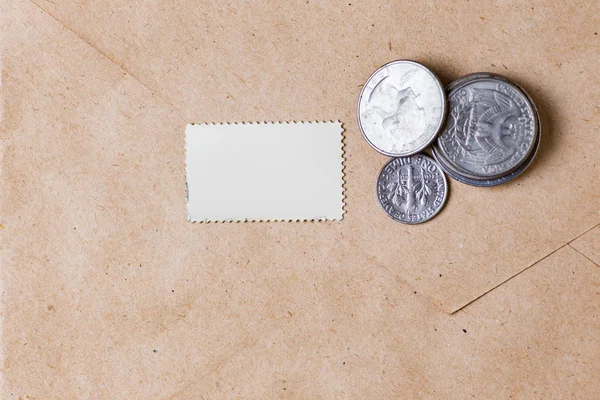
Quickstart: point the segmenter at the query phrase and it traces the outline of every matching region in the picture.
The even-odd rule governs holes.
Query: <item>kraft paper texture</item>
[[[250,398],[600,398],[599,310],[600,138],[600,20],[595,2],[397,2],[351,1],[164,2],[7,0],[1,3],[0,169],[1,399]],[[375,177],[388,158],[375,152],[362,138],[355,119],[356,102],[363,83],[380,65],[395,59],[413,59],[430,67],[445,84],[465,74],[480,71],[500,72],[526,88],[541,112],[543,136],[539,155],[522,177],[496,188],[475,188],[452,181],[445,209],[427,224],[405,227],[382,213],[375,197]],[[184,129],[188,123],[291,120],[341,120],[344,124],[345,215],[342,221],[295,223],[192,224],[186,218]]]

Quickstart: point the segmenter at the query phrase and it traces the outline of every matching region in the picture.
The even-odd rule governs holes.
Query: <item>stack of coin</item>
[[[488,73],[476,73],[460,78],[447,87],[449,115],[446,125],[432,149],[435,158],[449,175],[460,182],[476,186],[493,186],[504,183],[520,175],[531,163],[538,149],[540,140],[540,125],[538,113],[529,95],[520,87],[506,78],[499,75]]]
[[[450,84],[445,90],[433,72],[415,61],[401,60],[386,64],[375,72],[363,86],[358,103],[358,120],[361,131],[368,143],[378,152],[393,157],[382,169],[377,180],[377,199],[386,213],[399,222],[414,224],[428,221],[441,210],[447,197],[448,185],[443,171],[460,182],[476,186],[492,186],[507,182],[522,173],[533,160],[540,142],[540,125],[537,111],[531,98],[521,87],[501,76],[489,73],[478,73],[465,76]],[[435,161],[424,154],[417,154],[432,145],[432,153]]]

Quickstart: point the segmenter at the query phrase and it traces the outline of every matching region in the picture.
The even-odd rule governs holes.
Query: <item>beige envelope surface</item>
[[[503,398],[598,397],[600,388],[593,372],[600,367],[598,314],[600,193],[599,20],[594,2],[509,2],[480,4],[425,2],[416,7],[404,2],[61,2],[8,0],[2,4],[1,169],[2,398],[362,398],[377,397]],[[363,141],[355,121],[355,103],[363,81],[381,64],[397,58],[415,59],[429,65],[446,83],[466,73],[485,70],[506,74],[527,88],[540,109],[544,134],[539,157],[520,179],[496,188],[474,188],[452,181],[447,206],[434,220],[419,226],[405,226],[392,221],[379,208],[374,193],[375,176],[386,161]],[[345,214],[342,222],[193,224],[186,221],[184,132],[186,123],[333,119],[345,122]]]
[[[582,235],[572,242],[570,244],[573,248],[585,256],[591,261],[599,265],[600,265],[600,226],[596,226],[596,227]]]
[[[182,116],[167,128],[171,142],[182,136],[184,123],[339,119],[346,125],[346,219],[341,225],[311,226],[309,236],[322,246],[337,239],[361,250],[357,265],[370,258],[398,272],[402,278],[448,312],[455,311],[600,222],[599,173],[600,136],[594,133],[600,126],[600,90],[598,16],[595,2],[570,3],[566,8],[553,1],[528,4],[521,1],[477,4],[466,2],[410,4],[399,2],[162,2],[97,1],[81,3],[33,0],[41,13],[45,11],[68,31],[99,51],[111,63],[135,79]],[[387,159],[374,152],[363,139],[356,125],[355,108],[361,85],[379,65],[399,58],[415,59],[431,67],[446,84],[464,74],[479,71],[498,72],[516,80],[530,91],[540,110],[544,135],[538,160],[522,178],[498,188],[474,188],[452,182],[450,199],[443,213],[430,223],[418,227],[398,225],[381,212],[373,194],[376,175]],[[237,228],[260,240],[276,229],[281,240],[304,237],[303,229],[293,225],[250,227]],[[307,250],[305,240],[297,240],[287,249],[290,258]],[[196,227],[196,235],[222,235],[220,227]],[[175,163],[182,159],[181,145],[163,153]],[[233,251],[212,238],[214,251]],[[322,258],[319,265],[336,263],[330,259]]]
[[[219,366],[204,376],[193,379],[173,397],[181,399],[226,397],[233,398],[391,398],[414,399],[430,398],[453,399],[471,398],[482,399],[587,399],[600,397],[600,383],[595,375],[600,366],[600,322],[598,318],[600,281],[599,268],[566,245],[550,256],[472,305],[452,316],[442,313],[398,280],[386,268],[372,268],[343,280],[333,282],[321,291],[310,294],[303,302],[311,305],[294,315],[250,346],[241,346],[228,354]]]

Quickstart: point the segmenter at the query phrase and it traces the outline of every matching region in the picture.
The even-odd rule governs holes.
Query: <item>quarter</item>
[[[535,146],[532,152],[528,157],[518,168],[511,172],[498,178],[488,179],[472,179],[459,174],[452,169],[448,167],[435,151],[435,148],[432,149],[432,153],[435,159],[440,165],[444,171],[454,179],[458,181],[472,186],[487,187],[495,186],[509,182],[519,176],[530,166],[538,151],[540,146],[541,136],[541,128],[538,135]],[[537,124],[541,127],[539,117],[537,117]]]
[[[434,217],[442,208],[445,203],[448,192],[448,185],[444,174],[437,162],[425,155],[420,154],[407,157],[392,158],[382,169],[377,180],[377,198],[384,211],[391,217],[397,221],[408,224],[416,224],[424,222]]]
[[[374,149],[386,155],[394,157],[412,155],[426,148],[436,137],[443,125],[446,113],[446,97],[444,89],[439,80],[428,68],[414,61],[400,60],[386,64],[375,72],[364,85],[359,98],[357,111],[360,130],[367,141]]]
[[[519,86],[502,76],[489,73],[477,73],[462,77],[448,86],[448,121],[433,147],[436,158],[446,169],[452,172],[451,176],[459,175],[471,180],[492,180],[503,177],[518,169],[528,158],[534,149],[538,140],[539,128],[537,112],[533,103],[527,93]]]

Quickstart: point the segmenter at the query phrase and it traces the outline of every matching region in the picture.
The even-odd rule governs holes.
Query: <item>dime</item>
[[[444,174],[437,162],[427,156],[419,154],[407,157],[393,158],[382,168],[377,181],[377,198],[384,211],[391,217],[400,222],[410,224],[417,224],[429,220],[439,212],[445,203],[448,191],[448,185]]]
[[[435,138],[442,127],[446,112],[446,103],[445,92],[439,80],[429,69],[414,61],[401,60],[389,63],[380,68],[367,80],[360,94],[357,111],[359,126],[367,142],[378,151],[389,156],[406,156],[414,154],[426,148]]]
[[[535,147],[539,133],[539,126],[537,112],[530,98],[524,90],[504,77],[489,73],[477,73],[462,77],[448,86],[448,118],[446,126],[433,147],[437,160],[448,170],[453,172],[452,176],[459,175],[469,179],[492,180],[502,177],[518,169],[530,155]]]

